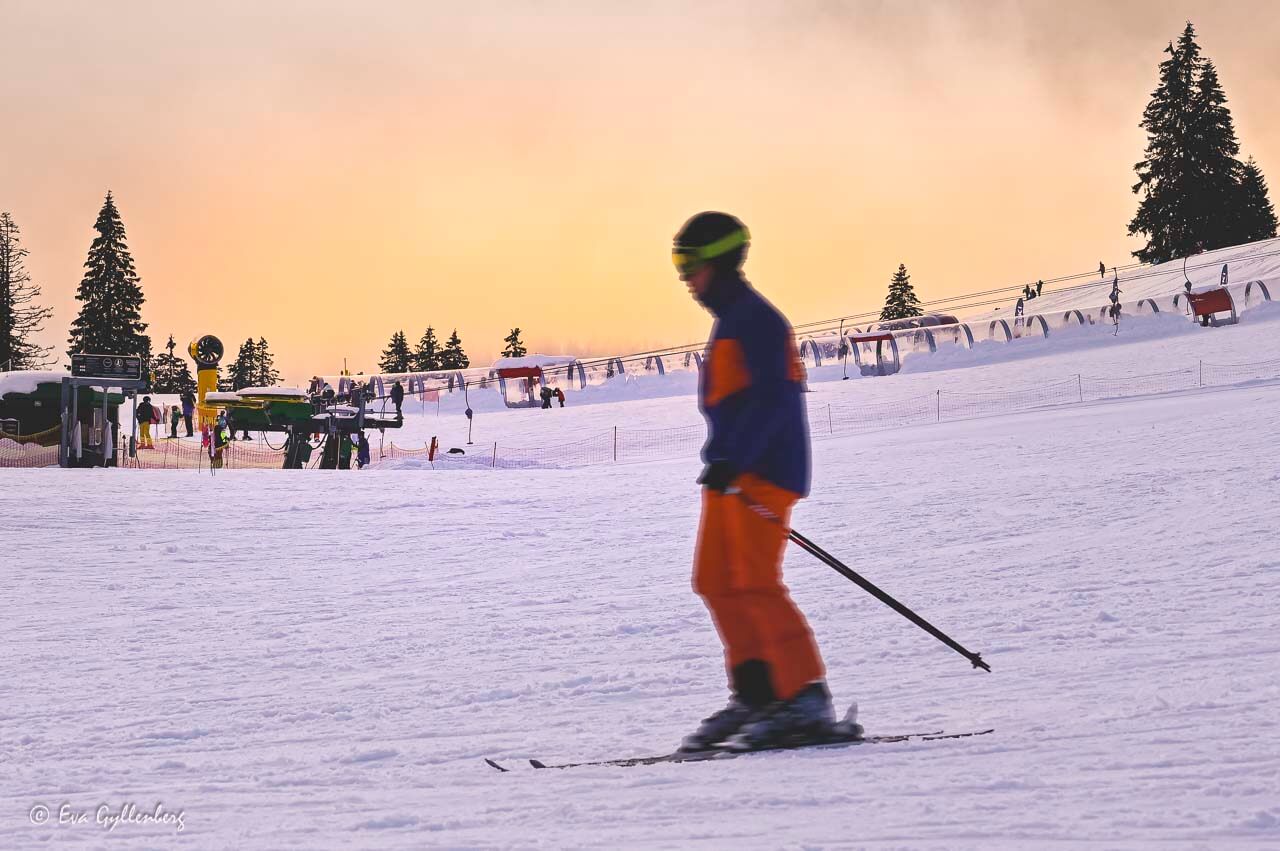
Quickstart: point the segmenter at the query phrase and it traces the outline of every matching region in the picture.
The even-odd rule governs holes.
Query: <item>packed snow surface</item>
[[[0,474],[3,675],[0,688],[0,847],[67,846],[294,848],[548,847],[795,848],[1275,847],[1280,841],[1280,614],[1278,586],[1280,383],[1257,382],[815,440],[813,495],[796,509],[794,526],[983,656],[994,670],[985,674],[801,551],[788,551],[785,574],[821,645],[838,705],[857,699],[869,733],[996,728],[989,737],[752,756],[724,763],[534,771],[523,760],[584,760],[665,752],[726,698],[717,636],[689,581],[698,510],[696,457],[572,469],[177,472],[6,470]],[[1068,374],[1120,375],[1280,357],[1275,320],[1093,342],[974,350],[894,378],[843,382],[816,375],[808,403],[816,434],[822,405],[1032,385]],[[691,385],[681,395],[477,415],[478,439],[554,442],[618,424],[658,428],[698,423]],[[405,438],[465,441],[466,419],[446,405],[408,403]],[[94,822],[127,807],[182,816],[182,824],[121,821],[111,832]],[[511,766],[505,775],[484,765],[484,756]]]

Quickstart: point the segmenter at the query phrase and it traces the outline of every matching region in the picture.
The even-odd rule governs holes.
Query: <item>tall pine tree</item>
[[[68,354],[91,353],[138,355],[142,357],[144,375],[150,370],[151,340],[145,332],[148,324],[142,322],[140,311],[145,300],[127,243],[125,230],[112,195],[109,191],[94,226],[98,235],[92,243],[84,266],[86,270],[75,297],[82,303],[79,314],[71,326]]]
[[[501,353],[501,357],[522,357],[527,354],[527,350],[520,338],[521,328],[515,327],[504,339],[505,347]]]
[[[165,348],[166,352],[156,356],[153,362],[154,381],[152,389],[157,393],[178,394],[185,392],[196,393],[196,384],[186,360],[175,355],[176,342],[171,334]]]
[[[412,356],[403,331],[398,331],[393,334],[387,349],[383,351],[379,365],[381,372],[385,374],[389,373],[394,374],[410,372]]]
[[[280,381],[280,373],[274,368],[274,358],[269,349],[268,344],[264,337],[260,337],[254,347],[254,351],[252,375],[252,387],[273,387]]]
[[[894,320],[922,315],[922,309],[913,288],[905,264],[901,264],[891,280],[883,309],[880,315],[880,320]]]
[[[1128,228],[1129,235],[1144,234],[1148,244],[1133,255],[1142,262],[1162,262],[1177,256],[1191,255],[1198,250],[1193,231],[1194,215],[1188,199],[1192,188],[1192,173],[1186,157],[1195,71],[1199,49],[1194,40],[1194,31],[1189,22],[1176,48],[1171,42],[1165,50],[1169,58],[1160,63],[1158,84],[1145,110],[1140,125],[1149,134],[1144,159],[1134,166],[1139,179],[1131,191],[1144,195],[1137,211]]]
[[[1240,179],[1243,167],[1237,158],[1240,150],[1231,114],[1214,65],[1207,57],[1201,61],[1192,101],[1189,137],[1194,147],[1190,150],[1192,171],[1190,185],[1194,233],[1206,250],[1246,241],[1239,238],[1237,229]]]
[[[1241,199],[1238,211],[1238,222],[1239,232],[1244,241],[1253,241],[1274,238],[1277,234],[1277,219],[1274,208],[1269,199],[1268,189],[1265,178],[1252,157],[1242,166],[1240,186]]]
[[[470,362],[462,348],[461,341],[455,328],[447,341],[441,356],[441,368],[450,370],[467,368]]]
[[[33,335],[41,331],[43,323],[51,314],[51,309],[37,306],[33,303],[40,294],[40,288],[33,283],[25,268],[24,259],[29,252],[20,245],[19,228],[6,211],[0,214],[0,371],[37,369],[45,365],[50,348],[37,345],[32,339]]]
[[[1142,262],[1157,263],[1255,239],[1255,232],[1266,232],[1265,215],[1253,226],[1245,209],[1260,188],[1238,158],[1240,148],[1231,114],[1215,65],[1201,54],[1192,24],[1188,22],[1176,45],[1166,47],[1167,59],[1160,64],[1158,84],[1144,112],[1140,126],[1149,134],[1144,158],[1134,166],[1139,179],[1131,189],[1142,198],[1127,233],[1146,236],[1147,244],[1133,255]],[[1265,200],[1265,182],[1260,187]]]
[[[429,325],[420,340],[413,354],[412,366],[415,371],[424,372],[437,371],[441,369],[440,359],[441,355],[440,345],[433,328]]]

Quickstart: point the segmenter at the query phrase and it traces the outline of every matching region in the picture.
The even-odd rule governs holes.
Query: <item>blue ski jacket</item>
[[[810,485],[810,447],[803,393],[805,374],[789,323],[777,309],[751,287],[737,272],[718,274],[702,301],[716,317],[700,377],[699,405],[708,423],[708,438],[702,452],[704,462],[726,461],[739,473],[753,473],[800,496],[807,496]]]

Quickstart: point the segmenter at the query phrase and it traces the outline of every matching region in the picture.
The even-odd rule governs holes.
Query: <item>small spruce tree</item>
[[[280,373],[274,368],[274,357],[271,353],[265,338],[260,337],[254,347],[254,355],[252,373],[252,386],[259,387],[273,387],[280,381]]]
[[[514,358],[517,357],[522,357],[527,354],[527,350],[520,338],[521,328],[515,327],[504,339],[505,347],[502,351],[501,356]]]
[[[462,348],[461,341],[455,328],[446,343],[441,358],[441,368],[450,370],[467,368],[470,362]]]
[[[411,371],[411,363],[412,355],[410,351],[403,331],[398,331],[393,334],[387,349],[383,351],[379,365],[381,372],[386,373],[406,373]]]
[[[19,228],[6,211],[0,214],[0,371],[37,369],[44,366],[51,349],[34,343],[31,337],[41,331],[43,323],[51,314],[51,309],[35,305],[34,301],[40,294],[40,288],[34,284],[25,269],[24,259],[29,253],[20,245]]]
[[[112,195],[109,191],[94,226],[98,234],[93,241],[84,266],[86,270],[75,297],[82,305],[79,314],[71,326],[68,354],[93,353],[138,355],[142,358],[144,375],[150,370],[151,340],[145,333],[148,324],[141,322],[140,309],[145,300],[127,243],[126,232]]]
[[[910,280],[905,264],[901,264],[891,280],[883,309],[880,315],[880,320],[893,320],[922,315],[920,304]]]
[[[422,372],[429,372],[441,370],[440,358],[441,354],[440,345],[433,328],[429,325],[420,340],[413,354],[413,369]]]
[[[186,392],[195,393],[197,388],[186,360],[175,355],[176,342],[171,334],[165,347],[167,351],[157,356],[153,363],[154,380],[152,389],[158,393],[180,394]]]
[[[241,344],[235,360],[229,368],[227,379],[228,390],[237,391],[246,387],[255,386],[255,375],[256,347],[251,337]]]
[[[1277,235],[1277,219],[1274,208],[1269,199],[1268,187],[1265,178],[1252,157],[1241,168],[1239,218],[1238,225],[1241,241],[1254,241],[1273,238]]]

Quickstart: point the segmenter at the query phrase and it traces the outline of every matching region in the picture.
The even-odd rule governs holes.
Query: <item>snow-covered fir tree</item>
[[[440,345],[433,328],[428,326],[414,351],[412,366],[415,371],[426,372],[437,371],[442,368],[440,362],[441,352]]]
[[[152,365],[153,378],[152,389],[158,393],[179,394],[185,392],[196,393],[196,384],[186,360],[175,355],[176,342],[171,334],[165,347],[166,351],[156,356]]]
[[[441,355],[441,369],[463,369],[468,367],[470,362],[462,347],[461,341],[455,327],[446,343]]]
[[[0,214],[0,371],[37,369],[45,365],[51,348],[38,345],[31,338],[42,330],[43,323],[51,314],[51,309],[39,306],[34,302],[41,292],[25,269],[24,259],[29,253],[20,245],[20,230],[7,211]]]
[[[527,350],[520,338],[521,328],[515,327],[504,339],[505,346],[501,354],[502,357],[522,357],[527,354]]]
[[[910,277],[904,263],[900,265],[890,282],[884,306],[880,315],[880,320],[893,320],[922,315],[920,304],[910,281]]]
[[[382,353],[379,366],[382,373],[406,373],[411,371],[412,354],[409,348],[403,331],[393,332],[389,345]]]
[[[151,355],[151,339],[146,333],[147,324],[141,321],[141,307],[145,300],[128,246],[124,227],[112,195],[109,191],[94,226],[98,234],[93,241],[84,265],[85,271],[75,298],[81,302],[81,308],[71,327],[68,354],[90,353],[141,355],[145,374],[149,371]]]

